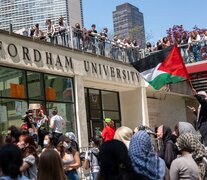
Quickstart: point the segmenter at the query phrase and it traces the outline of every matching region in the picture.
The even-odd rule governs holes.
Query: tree
[[[174,25],[173,27],[168,29],[166,32],[167,32],[167,36],[172,44],[175,42],[179,42],[179,41],[181,37],[183,32],[187,34],[189,34],[190,31],[185,30],[183,26],[184,25]],[[206,29],[202,28],[201,30],[198,26],[195,25],[191,31],[197,31],[202,37],[202,35]]]
[[[174,25],[173,27],[168,29],[167,32],[167,36],[171,43],[172,44],[176,42],[180,42],[179,41],[182,35],[182,33],[184,33],[188,34],[188,31],[183,28],[183,25]]]

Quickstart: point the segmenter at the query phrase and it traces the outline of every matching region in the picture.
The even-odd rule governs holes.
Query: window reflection
[[[45,86],[46,100],[53,101],[57,100],[62,101],[73,101],[73,86],[72,79],[70,78],[56,76],[50,75],[45,75]]]
[[[25,83],[24,72],[20,70],[17,70],[9,68],[0,67],[0,96],[3,97],[21,98],[25,98],[25,91],[26,93],[25,87]]]

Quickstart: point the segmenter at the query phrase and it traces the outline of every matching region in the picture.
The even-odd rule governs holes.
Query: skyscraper
[[[74,26],[77,22],[83,25],[82,1],[83,0],[0,0],[0,29],[10,30],[9,29],[9,25],[12,24],[13,28],[13,30],[18,30],[24,27],[24,28],[28,28],[32,26],[37,23],[39,23],[40,27],[41,28],[42,28],[46,27],[45,22],[46,19],[50,18],[53,22],[53,23],[57,23],[58,19],[59,16],[63,16],[68,25]]]
[[[117,6],[115,11],[113,11],[113,17],[114,33],[119,36],[120,39],[125,38],[129,38],[132,40],[136,39],[141,46],[144,47],[145,45],[145,37],[144,22],[143,13],[140,12],[138,8],[128,3],[124,3],[124,4]]]

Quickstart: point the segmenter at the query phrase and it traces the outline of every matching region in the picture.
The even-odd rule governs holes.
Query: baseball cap
[[[107,123],[108,123],[112,121],[111,118],[106,118],[103,120]]]

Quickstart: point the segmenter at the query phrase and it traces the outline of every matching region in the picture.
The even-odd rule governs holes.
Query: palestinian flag
[[[186,68],[179,50],[177,46],[175,45],[174,45],[156,53],[151,54],[145,58],[140,60],[133,63],[132,64],[137,70],[140,74],[154,89],[158,90],[165,85],[171,83],[176,83],[190,78],[187,72]]]

